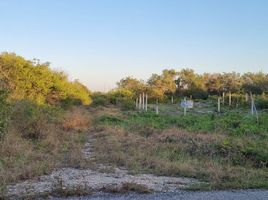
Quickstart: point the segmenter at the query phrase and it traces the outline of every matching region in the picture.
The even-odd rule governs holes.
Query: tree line
[[[234,72],[226,73],[210,73],[198,74],[192,69],[185,68],[179,71],[172,69],[164,69],[161,74],[152,74],[150,78],[146,81],[140,80],[129,76],[122,79],[117,83],[117,88],[112,92],[119,91],[132,97],[136,97],[143,92],[147,92],[151,100],[151,99],[162,101],[173,96],[178,97],[188,96],[197,99],[205,99],[212,95],[221,95],[224,93],[234,93],[239,94],[250,93],[258,95],[268,93],[268,74],[261,72],[254,73],[250,72],[242,74]]]
[[[15,101],[24,99],[29,100],[38,104],[43,104],[58,105],[74,103],[75,104],[83,104],[87,105],[91,103],[92,100],[90,96],[90,92],[87,87],[80,83],[78,80],[70,81],[68,77],[64,72],[52,70],[48,62],[44,63],[40,63],[36,60],[27,60],[22,57],[15,54],[5,52],[0,54],[0,90],[4,90],[9,92],[9,99]]]

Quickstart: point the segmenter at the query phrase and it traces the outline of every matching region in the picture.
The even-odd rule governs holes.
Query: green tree
[[[128,77],[121,79],[117,84],[119,89],[125,89],[131,91],[136,96],[137,96],[143,92],[147,91],[146,90],[146,86],[144,82],[135,78],[131,77],[128,76]]]
[[[243,91],[247,92],[251,92],[255,94],[259,94],[266,93],[268,92],[268,74],[264,74],[263,72],[259,72],[257,73],[247,73],[242,76],[242,81],[241,79],[242,85],[242,87]]]
[[[148,86],[148,89],[150,98],[155,99],[159,99],[161,102],[166,96],[170,96],[174,94],[176,90],[176,85],[175,81],[177,74],[175,70],[171,69],[171,70],[166,69],[164,70],[163,70],[161,75],[156,74],[152,74],[152,75],[147,82]]]
[[[227,92],[232,92],[230,93],[239,92],[241,88],[241,81],[240,74],[235,72],[230,72],[232,73],[223,73],[221,77],[222,77],[222,91]]]
[[[208,93],[208,94],[213,95],[220,95],[222,87],[222,78],[221,74],[217,73],[209,74],[210,73],[205,73],[204,75],[203,73],[203,78],[206,89]]]
[[[6,132],[6,130],[9,118],[9,106],[7,100],[8,95],[8,91],[4,89],[0,89],[0,141],[3,138]]]
[[[190,69],[182,69],[178,74],[178,78],[176,81],[179,95],[184,96],[191,96],[194,98],[206,98],[207,94],[204,81],[202,76],[194,72],[194,70]]]
[[[14,100],[18,100],[25,99],[30,100],[39,104],[43,104],[47,103],[52,104],[58,104],[63,101],[70,99],[80,102],[87,105],[91,103],[90,93],[88,89],[77,80],[73,81],[69,81],[68,77],[65,73],[61,72],[54,71],[49,68],[49,63],[40,63],[38,62],[25,60],[24,58],[13,53],[2,53],[0,56],[0,75],[1,85],[3,85],[10,90],[10,98]]]

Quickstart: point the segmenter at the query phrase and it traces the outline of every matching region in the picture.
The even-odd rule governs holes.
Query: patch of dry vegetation
[[[68,130],[86,131],[91,125],[91,121],[92,121],[88,112],[84,107],[72,107],[65,115],[62,126],[64,130],[70,131]]]
[[[83,165],[84,159],[81,154],[81,150],[85,142],[86,132],[91,126],[90,114],[84,109],[80,107],[74,107],[68,111],[58,110],[51,110],[48,108],[40,108],[33,105],[30,106],[23,103],[20,105],[16,105],[8,130],[8,133],[0,145],[0,194],[3,194],[7,184],[11,184],[20,181],[33,178],[42,175],[50,173],[55,168],[64,166],[79,167]]]

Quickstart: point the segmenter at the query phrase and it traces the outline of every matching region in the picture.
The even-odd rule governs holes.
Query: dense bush
[[[97,92],[96,92],[92,94],[93,104],[93,106],[104,106],[109,104],[109,100],[107,95],[103,93]]]
[[[123,101],[133,100],[134,96],[134,93],[129,90],[125,89],[116,89],[118,90],[113,90],[108,93],[108,97],[111,104],[117,105],[121,103]]]
[[[11,53],[2,53],[0,56],[0,78],[3,83],[10,91],[10,97],[14,100],[18,100],[27,99],[31,101],[35,102],[39,104],[47,104],[58,105],[62,101],[69,99],[73,99],[78,100],[83,104],[87,105],[91,103],[90,93],[88,89],[77,80],[73,81],[69,81],[68,77],[65,73],[61,72],[54,71],[49,68],[49,63],[45,63],[41,64],[26,60],[24,58]]]
[[[126,111],[135,110],[136,106],[134,101],[132,100],[122,100],[119,105],[121,109]]]
[[[0,141],[3,138],[6,132],[6,130],[9,118],[9,106],[7,102],[7,100],[8,92],[5,90],[0,90]]]
[[[268,97],[267,96],[263,96],[263,95],[259,97],[255,100],[255,102],[257,109],[268,109]]]
[[[14,104],[11,117],[12,123],[14,127],[10,127],[16,129],[17,133],[21,135],[23,138],[37,140],[43,138],[48,130],[50,122],[54,122],[59,119],[59,115],[60,111],[48,106],[41,106],[29,101],[23,100],[24,101],[19,101]]]

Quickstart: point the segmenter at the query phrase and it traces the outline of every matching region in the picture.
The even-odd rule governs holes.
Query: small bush
[[[3,138],[6,133],[6,130],[9,119],[10,112],[10,108],[7,102],[8,92],[5,90],[0,90],[0,141]]]
[[[107,96],[107,95],[100,93],[93,93],[92,100],[93,98],[93,106],[105,106],[109,104],[109,100]]]
[[[268,109],[268,97],[266,96],[261,96],[255,100],[255,102],[257,109]]]
[[[54,120],[55,116],[52,108],[45,106],[40,106],[36,104],[29,101],[19,101],[13,106],[12,117],[11,115],[12,124],[16,127],[14,127],[17,131],[23,138],[32,139],[41,139],[47,131],[47,127],[49,122]]]
[[[120,107],[121,109],[126,111],[131,110],[135,110],[135,105],[134,101],[130,100],[124,100],[120,102]]]
[[[80,105],[82,104],[82,101],[78,99],[74,98],[67,97],[66,99],[61,100],[61,101],[60,103],[62,108],[67,109],[73,107],[71,106]]]

